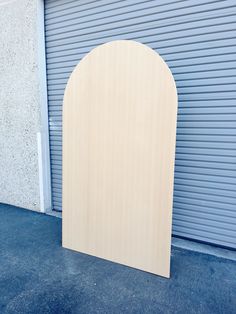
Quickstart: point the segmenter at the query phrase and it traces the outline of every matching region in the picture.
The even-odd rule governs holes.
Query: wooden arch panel
[[[112,41],[94,49],[82,59],[73,72],[68,82],[64,96],[63,119],[63,247],[93,255],[167,277],[170,271],[170,256],[172,209],[177,107],[177,94],[174,80],[168,66],[158,54],[148,47],[136,41]]]

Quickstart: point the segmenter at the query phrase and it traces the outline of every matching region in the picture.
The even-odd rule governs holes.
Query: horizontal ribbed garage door
[[[118,39],[132,39],[148,45],[157,51],[167,62],[173,73],[177,84],[179,99],[174,197],[173,232],[176,235],[226,246],[236,248],[236,4],[235,0],[218,1],[194,0],[177,1],[165,0],[148,1],[140,0],[110,1],[104,0],[97,1],[45,0],[46,47],[49,113],[50,141],[53,205],[54,210],[61,210],[62,166],[62,102],[65,86],[71,72],[84,55],[96,46],[105,42]]]

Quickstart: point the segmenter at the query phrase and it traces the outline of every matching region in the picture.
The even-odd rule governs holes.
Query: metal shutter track
[[[54,210],[61,210],[62,164],[62,102],[65,86],[71,72],[83,56],[96,46],[108,41],[118,39],[133,39],[146,44],[158,51],[169,65],[176,80],[179,97],[179,106],[177,138],[174,198],[173,233],[176,235],[208,242],[229,247],[236,248],[236,76],[236,5],[234,0],[219,1],[191,0],[151,0],[97,1],[45,0],[45,17],[49,118],[53,205]]]

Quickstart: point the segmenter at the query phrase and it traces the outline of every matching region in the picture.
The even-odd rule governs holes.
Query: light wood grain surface
[[[168,67],[160,56],[149,47],[133,41],[114,41],[100,46],[91,51],[77,66],[69,79],[64,96],[63,117],[63,246],[75,250],[130,266],[166,277],[170,276],[170,254],[173,188],[177,108],[177,94],[174,80]]]

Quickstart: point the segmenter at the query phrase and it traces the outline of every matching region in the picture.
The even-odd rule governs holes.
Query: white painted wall
[[[0,202],[14,205],[37,211],[48,211],[51,207],[50,177],[49,158],[48,131],[47,106],[46,79],[44,44],[43,0],[20,0],[12,1],[0,0]]]

